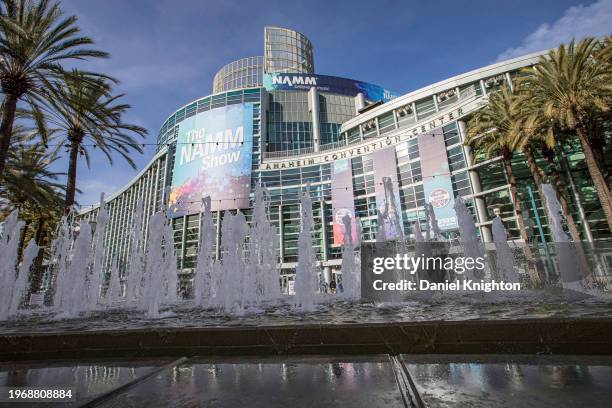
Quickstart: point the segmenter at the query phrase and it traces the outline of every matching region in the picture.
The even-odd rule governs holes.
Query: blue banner
[[[332,76],[296,73],[273,73],[271,74],[264,74],[263,79],[264,88],[269,91],[280,90],[307,90],[313,87],[322,92],[327,92],[351,96],[355,96],[359,93],[363,93],[366,100],[373,101],[377,101],[381,100],[386,102],[398,96],[388,90],[376,85],[350,79]]]
[[[211,196],[211,211],[248,208],[251,178],[253,130],[253,103],[247,103],[240,105],[231,105],[200,113],[187,119],[180,123],[176,149],[168,211],[170,216],[175,217],[201,212],[203,196]]]

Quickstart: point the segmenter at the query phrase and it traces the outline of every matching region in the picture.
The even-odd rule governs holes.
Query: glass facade
[[[467,75],[464,81],[453,79],[434,88],[428,87],[357,115],[354,97],[302,90],[268,92],[259,87],[221,92],[201,98],[179,109],[164,122],[159,133],[159,146],[157,155],[133,182],[108,200],[109,224],[106,237],[109,259],[116,259],[122,271],[129,256],[130,237],[125,235],[133,221],[136,203],[143,202],[145,210],[145,232],[151,215],[163,208],[165,188],[170,184],[176,137],[180,122],[196,113],[222,106],[250,102],[254,104],[252,191],[259,183],[269,190],[269,216],[279,232],[277,237],[279,261],[287,274],[282,281],[290,280],[297,260],[297,241],[300,228],[299,197],[307,190],[312,197],[315,222],[313,245],[324,268],[331,274],[338,270],[341,260],[341,247],[333,245],[332,222],[332,164],[335,158],[346,157],[350,160],[355,215],[360,219],[363,241],[376,240],[377,220],[376,185],[382,181],[375,179],[373,155],[369,148],[380,145],[394,152],[396,163],[396,176],[405,234],[410,238],[415,222],[423,224],[425,199],[421,161],[428,159],[420,156],[418,135],[434,131],[442,133],[453,197],[462,197],[473,214],[483,241],[490,240],[490,221],[499,213],[512,240],[519,238],[507,177],[501,158],[487,159],[465,147],[465,121],[469,120],[468,106],[474,110],[486,103],[485,97],[502,81],[511,81],[515,71],[522,67],[515,64],[506,71],[502,65],[492,77],[490,67],[481,70],[483,74]],[[587,220],[581,220],[576,202],[572,200],[572,211],[581,231],[588,227],[595,239],[609,237],[610,233],[589,177],[579,143],[570,141],[563,146],[566,163],[556,163],[568,166],[572,179],[564,172],[563,181],[566,185],[575,184]],[[549,241],[550,235],[543,205],[523,157],[516,155],[512,163],[530,234],[536,242],[542,234]],[[195,267],[199,239],[200,213],[173,219],[179,270],[187,280]],[[94,222],[97,214],[96,208],[82,211],[80,218]],[[223,221],[226,211],[213,213],[215,225]],[[452,229],[443,233],[449,240],[458,237],[458,230]],[[543,157],[537,157],[538,163],[546,173],[549,165]],[[242,211],[250,221],[251,209]],[[522,62],[523,66],[535,63],[534,59]],[[215,244],[215,253],[220,240],[219,231]]]
[[[262,87],[263,83],[264,57],[258,56],[256,57],[250,57],[231,62],[220,69],[215,75],[213,81],[213,93],[219,93],[227,91],[245,88]]]
[[[269,73],[278,72],[303,73],[309,74],[314,73],[314,65],[313,48],[310,41],[307,37],[300,33],[289,29],[276,27],[266,27],[264,31],[265,41],[265,72]]]
[[[275,91],[267,96],[269,97],[267,122],[268,126],[268,142],[267,151],[271,152],[309,148],[313,148],[312,117],[309,109],[308,92],[290,91]]]

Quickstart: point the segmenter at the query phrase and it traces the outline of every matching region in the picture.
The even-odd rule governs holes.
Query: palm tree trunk
[[[76,186],[77,167],[79,147],[79,143],[76,141],[72,141],[70,147],[69,162],[69,166],[68,170],[66,191],[65,206],[64,214],[68,214],[75,202]]]
[[[514,209],[515,215],[519,229],[519,233],[525,244],[525,253],[527,260],[527,269],[533,285],[535,286],[539,285],[541,281],[534,263],[534,257],[530,247],[524,221],[522,214],[522,205],[518,198],[516,187],[516,181],[511,164],[511,156],[504,155],[503,162],[508,179],[511,198],[514,205]]]
[[[25,223],[20,237],[18,249],[18,258],[19,262],[22,258],[25,247],[26,240],[26,236],[30,225],[31,224],[31,220],[25,220]]]
[[[516,187],[516,181],[511,164],[511,160],[503,158],[503,162],[508,179],[511,198],[514,205],[514,210],[516,219],[518,224],[520,237],[527,243],[528,241],[528,235],[525,226],[524,220],[522,216],[522,205],[518,198]]]
[[[0,179],[2,179],[8,155],[12,135],[16,109],[17,105],[17,96],[10,94],[5,94],[5,98],[3,106],[2,119],[0,126]]]
[[[542,181],[536,161],[531,148],[527,147],[524,151],[530,171],[534,180],[537,189],[541,199],[544,200],[544,195],[542,187]]]
[[[583,126],[577,126],[576,129],[585,156],[585,160],[593,183],[597,192],[605,217],[611,231],[612,231],[612,198],[606,181],[601,172],[592,149],[589,143],[588,134]]]

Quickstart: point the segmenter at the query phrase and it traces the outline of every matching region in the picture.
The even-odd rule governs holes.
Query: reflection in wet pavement
[[[425,405],[432,407],[454,407],[459,406],[482,407],[560,407],[564,406],[579,407],[612,407],[612,359],[590,361],[586,358],[559,357],[552,361],[539,361],[535,356],[517,361],[512,358],[484,358],[484,363],[469,362],[468,355],[455,361],[431,355],[430,361],[418,361],[420,357],[403,356],[404,363]]]
[[[399,358],[391,358],[386,355],[364,356],[220,357],[196,358],[185,360],[118,360],[11,363],[0,363],[0,387],[72,387],[78,399],[72,404],[26,403],[0,406],[42,407],[53,406],[80,406],[98,396],[95,406],[108,407],[322,407],[330,406],[353,407],[398,407],[411,406],[444,407],[466,406],[473,407],[546,407],[572,406],[612,407],[612,358],[581,356],[486,356],[404,355]]]
[[[212,406],[227,407],[318,407],[331,406],[354,407],[404,407],[388,356],[366,358],[352,357],[345,359],[323,358],[309,358],[277,360],[266,358],[247,362],[226,362],[214,363],[194,360],[159,374],[106,402],[103,407],[177,406],[186,407]]]
[[[114,389],[147,373],[155,367],[165,364],[170,360],[146,360],[140,361],[132,359],[128,361],[99,361],[91,362],[83,361],[73,362],[7,363],[0,363],[0,387],[30,387],[71,388],[78,407],[79,403]],[[35,403],[35,407],[66,406],[68,404]],[[17,405],[25,408],[29,403],[24,402]],[[0,403],[0,407],[11,406],[7,403]]]

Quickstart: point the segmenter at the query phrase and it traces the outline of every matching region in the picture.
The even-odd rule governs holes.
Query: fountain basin
[[[179,328],[162,328],[119,330],[70,331],[46,333],[23,333],[0,336],[0,361],[95,357],[148,357],[222,355],[376,354],[475,354],[479,353],[500,354],[573,354],[612,355],[612,319],[590,318],[571,319],[555,318],[472,321],[442,321],[354,324],[311,324],[284,326]]]

